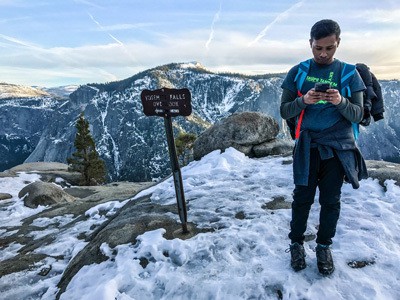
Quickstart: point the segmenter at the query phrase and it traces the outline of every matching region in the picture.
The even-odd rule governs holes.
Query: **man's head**
[[[315,23],[311,29],[310,36],[310,43],[315,61],[320,64],[328,64],[332,63],[334,59],[334,55],[339,45],[340,41],[340,35],[341,31],[338,23],[332,20],[325,19]]]
[[[313,40],[317,40],[333,35],[335,35],[338,40],[340,39],[340,35],[341,31],[340,27],[338,23],[332,20],[326,19],[319,21],[312,26],[310,33],[310,39]]]

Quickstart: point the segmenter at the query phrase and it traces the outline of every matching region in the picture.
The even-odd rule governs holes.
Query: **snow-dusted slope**
[[[332,248],[336,269],[330,277],[324,277],[319,274],[314,250],[316,243],[312,238],[305,243],[307,269],[297,273],[290,268],[290,254],[285,252],[290,241],[287,237],[291,215],[290,206],[292,189],[292,165],[287,163],[287,158],[275,157],[251,159],[230,147],[222,154],[217,150],[183,168],[182,174],[188,209],[188,220],[203,228],[214,228],[213,232],[201,233],[187,240],[175,239],[169,240],[164,237],[165,229],[161,228],[138,236],[137,240],[111,248],[105,242],[100,249],[106,259],[100,263],[84,266],[74,277],[60,298],[69,300],[130,299],[306,299],[314,300],[327,299],[400,299],[400,287],[398,283],[400,272],[399,262],[400,258],[399,231],[400,188],[391,180],[386,180],[384,188],[371,178],[361,181],[361,189],[355,190],[347,183],[343,186],[341,216]],[[51,255],[36,264],[32,269],[6,275],[0,278],[0,299],[54,299],[58,291],[57,286],[68,264],[87,243],[80,236],[90,234],[95,227],[108,219],[104,216],[113,215],[118,207],[126,202],[111,201],[89,209],[83,219],[69,214],[45,218],[37,218],[32,225],[37,226],[39,230],[31,233],[34,239],[42,238],[44,234],[51,234],[62,228],[50,244],[36,249],[34,253]],[[19,190],[23,188],[27,180],[38,180],[38,175],[21,173],[17,178],[0,178],[0,190],[14,196],[0,212],[0,218],[5,222],[0,236],[8,236],[24,218],[40,213],[44,208],[31,209],[23,206],[23,200],[17,197]],[[146,195],[151,195],[151,201],[161,205],[176,204],[173,179],[171,178],[137,195],[132,201]],[[312,208],[306,233],[310,237],[315,236],[319,222],[319,205],[317,199]],[[0,250],[0,257],[4,259],[14,257],[23,244],[13,243]],[[271,210],[268,205],[279,198],[286,208]],[[39,277],[38,269],[46,270],[50,273]],[[146,266],[140,263],[144,260],[149,261]],[[75,226],[67,227],[71,222]]]

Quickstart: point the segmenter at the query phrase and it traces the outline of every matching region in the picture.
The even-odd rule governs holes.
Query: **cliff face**
[[[0,100],[0,157],[2,158],[0,164],[0,170],[4,170],[21,163],[34,151],[40,140],[43,133],[49,125],[48,123],[57,113],[58,108],[66,101],[55,100],[46,96],[47,97],[23,98],[9,98]]]
[[[199,134],[212,124],[238,111],[259,111],[270,115],[279,121],[281,128],[281,137],[287,136],[284,125],[279,116],[280,88],[284,75],[268,75],[251,77],[235,74],[216,74],[208,71],[198,64],[170,64],[143,72],[122,81],[105,84],[90,84],[80,87],[67,98],[44,97],[24,98],[9,98],[0,100],[0,152],[5,158],[0,164],[0,170],[22,162],[47,161],[66,162],[66,158],[72,154],[75,135],[75,122],[82,110],[91,125],[91,131],[96,143],[99,153],[106,163],[111,180],[150,181],[170,174],[169,161],[163,117],[146,117],[143,113],[140,95],[144,89],[154,90],[164,87],[177,89],[188,88],[191,93],[193,113],[188,118],[178,117],[173,119],[174,129],[176,133],[180,130]],[[367,159],[389,159],[395,161],[399,158],[400,140],[400,125],[395,124],[399,113],[400,97],[400,81],[381,81],[386,106],[385,119],[362,130],[359,145]]]

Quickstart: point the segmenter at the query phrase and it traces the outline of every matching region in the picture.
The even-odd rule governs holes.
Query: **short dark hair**
[[[332,20],[328,19],[323,19],[314,24],[311,29],[310,34],[310,38],[313,40],[317,40],[333,35],[334,33],[337,39],[340,37],[341,30],[340,27],[338,23]]]

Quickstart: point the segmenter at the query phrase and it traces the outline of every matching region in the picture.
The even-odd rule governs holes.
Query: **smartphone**
[[[320,92],[326,92],[329,88],[330,90],[331,86],[330,83],[315,83],[315,91]]]

